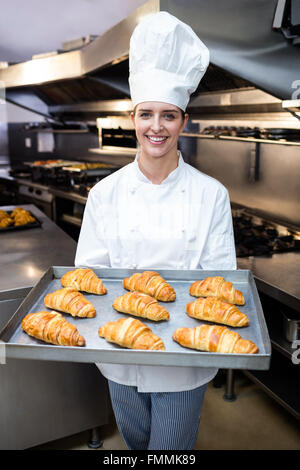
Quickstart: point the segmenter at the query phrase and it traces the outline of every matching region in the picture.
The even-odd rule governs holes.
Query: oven
[[[17,204],[33,204],[39,208],[43,212],[51,219],[55,218],[54,217],[54,196],[49,192],[49,188],[47,186],[43,185],[30,181],[17,180],[18,184],[17,195]]]

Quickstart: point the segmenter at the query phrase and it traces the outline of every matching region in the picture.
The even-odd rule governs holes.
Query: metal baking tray
[[[84,165],[84,162],[78,162],[77,165],[65,166],[62,167],[62,170],[72,174],[72,173],[90,176],[103,176],[111,174],[114,171],[120,168],[119,166],[101,163],[101,166],[93,168],[83,167],[78,166],[78,164],[80,165]]]
[[[9,227],[1,228],[0,226],[0,233],[3,232],[7,232],[21,230],[41,227],[42,223],[36,216],[29,211],[28,211],[31,216],[35,219],[34,222],[32,222],[25,224],[16,226],[12,225],[8,226]],[[5,211],[10,215],[13,211]]]
[[[56,168],[69,165],[73,165],[79,162],[75,161],[73,161],[58,159],[54,159],[52,160],[44,160],[46,161],[41,160],[29,162],[23,162],[23,165],[27,166],[31,168],[45,168],[47,169],[52,168]]]
[[[108,291],[106,295],[100,296],[83,293],[95,306],[97,313],[94,318],[74,318],[70,315],[63,314],[67,320],[77,326],[79,333],[84,336],[87,344],[83,347],[72,347],[51,345],[35,339],[22,331],[21,322],[27,313],[47,310],[44,304],[45,295],[62,287],[60,279],[66,272],[76,268],[54,266],[49,268],[37,284],[30,292],[1,333],[0,338],[5,344],[5,357],[30,359],[94,363],[95,362],[127,364],[174,366],[192,366],[265,370],[269,368],[271,355],[271,347],[268,333],[260,301],[253,277],[249,270],[223,271],[189,270],[157,270],[175,289],[177,298],[175,302],[159,303],[166,307],[170,314],[170,320],[162,322],[155,322],[136,317],[149,326],[153,332],[163,339],[166,351],[147,351],[127,349],[109,342],[98,336],[98,329],[108,321],[115,320],[128,315],[114,311],[112,304],[115,298],[127,292],[123,287],[122,282],[123,278],[131,276],[135,272],[141,272],[146,269],[94,269],[95,273],[101,278]],[[196,298],[189,295],[189,287],[193,281],[216,275],[221,275],[227,280],[233,282],[235,287],[243,292],[245,299],[245,306],[239,308],[250,317],[250,326],[242,328],[230,328],[237,331],[246,339],[250,339],[256,343],[259,349],[258,354],[229,354],[197,351],[182,347],[172,339],[172,335],[177,327],[191,327],[206,323],[189,317],[185,311],[186,304]]]

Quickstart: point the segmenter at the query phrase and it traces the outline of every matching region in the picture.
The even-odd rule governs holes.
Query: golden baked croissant
[[[226,353],[249,354],[254,354],[258,352],[258,347],[252,341],[244,339],[236,332],[231,330],[224,326],[216,325],[208,325],[204,324],[193,328],[178,328],[173,334],[172,338],[181,345],[185,347],[198,350],[211,352]]]
[[[149,295],[153,297],[158,300],[167,302],[176,300],[176,294],[172,286],[165,281],[157,272],[149,271],[145,271],[142,273],[135,273],[129,278],[125,278],[123,281],[123,287],[128,290],[133,291],[138,291]]]
[[[211,296],[216,297],[223,301],[238,305],[244,305],[245,301],[242,292],[236,290],[231,282],[226,282],[224,278],[220,276],[214,277],[207,277],[206,279],[197,281],[193,283],[190,287],[189,291],[190,295],[197,297],[206,297]]]
[[[169,313],[164,307],[159,304],[157,300],[148,295],[134,291],[126,293],[122,296],[117,297],[114,301],[113,306],[118,312],[126,313],[145,318],[156,321],[165,320],[169,320]]]
[[[64,288],[56,291],[52,293],[47,294],[44,299],[44,302],[47,307],[67,313],[71,314],[72,316],[85,317],[91,318],[96,316],[96,311],[94,307],[91,302],[86,299],[80,292],[73,288]]]
[[[13,218],[22,214],[26,215],[30,215],[30,212],[27,210],[21,207],[17,207],[11,212],[10,216]]]
[[[163,350],[165,349],[163,341],[151,331],[151,329],[139,320],[132,318],[122,318],[114,322],[112,321],[99,328],[99,336],[105,338],[107,341],[112,342],[127,348],[147,350]]]
[[[1,209],[0,210],[0,221],[5,218],[9,218],[9,214],[5,211]]]
[[[220,300],[215,297],[209,297],[205,298],[198,298],[194,301],[187,304],[186,307],[186,311],[189,316],[200,320],[204,320],[223,324],[235,327],[241,327],[249,325],[249,318],[243,313],[234,305]]]
[[[5,228],[13,224],[14,222],[12,218],[10,217],[5,217],[0,220],[0,228]]]
[[[28,213],[30,212],[25,209],[21,207],[16,207],[11,213],[11,217],[15,218],[14,217],[18,214],[23,213]]]
[[[28,214],[21,212],[14,217],[14,225],[16,226],[25,225],[29,223],[35,222],[35,218],[33,218],[28,212]]]
[[[60,313],[52,311],[50,312],[46,311],[42,311],[37,313],[30,313],[26,315],[22,322],[22,329],[29,335],[46,342],[58,345],[69,346],[85,346],[85,341],[84,337],[80,335],[76,327],[67,321]]]
[[[80,291],[84,291],[93,294],[102,295],[107,293],[107,289],[105,288],[101,279],[99,279],[92,269],[88,268],[78,268],[78,269],[65,273],[61,279],[62,286],[67,287],[73,287]]]

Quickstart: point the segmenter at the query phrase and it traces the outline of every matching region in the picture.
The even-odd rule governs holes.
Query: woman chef
[[[188,118],[185,111],[190,95],[197,87],[208,66],[209,52],[191,28],[166,12],[161,12],[145,18],[136,28],[131,36],[129,61],[130,73],[129,82],[134,111],[131,116],[136,132],[139,148],[135,160],[99,182],[90,191],[85,210],[75,261],[76,266],[123,268],[131,268],[140,270],[179,269],[236,269],[236,262],[230,205],[227,190],[217,181],[185,163],[177,149],[178,137],[184,128]],[[215,368],[97,364],[103,375],[107,378],[114,412],[119,430],[129,449],[184,450],[193,449],[196,440],[204,394],[208,383],[217,374]]]

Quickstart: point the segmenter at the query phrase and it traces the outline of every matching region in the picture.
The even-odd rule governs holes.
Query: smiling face
[[[160,102],[145,102],[137,105],[135,111],[131,116],[136,132],[137,139],[140,145],[142,155],[152,158],[159,158],[167,156],[177,156],[177,148],[179,135],[183,130],[188,119],[188,115],[182,116],[182,112],[177,106]]]

